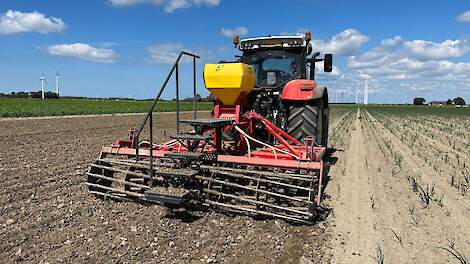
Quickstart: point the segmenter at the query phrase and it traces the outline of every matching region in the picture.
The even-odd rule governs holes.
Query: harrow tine
[[[97,161],[101,162],[105,162],[115,164],[124,165],[133,166],[137,168],[145,169],[149,169],[149,165],[146,165],[148,164],[141,161],[124,160],[112,159],[103,158],[105,159],[97,159]]]
[[[89,176],[103,179],[111,181],[116,182],[123,184],[132,186],[145,189],[150,189],[150,187],[145,185],[139,184],[132,182],[127,181],[114,178],[101,175],[87,172],[86,175],[90,175]]]
[[[110,191],[115,192],[127,194],[127,195],[139,198],[143,198],[144,196],[143,194],[139,194],[134,192],[124,191],[126,190],[121,190],[113,188],[98,184],[88,183],[90,182],[85,182],[84,184],[88,186],[89,186],[93,187]]]
[[[294,188],[307,191],[314,191],[312,188],[304,187],[290,184],[279,182],[274,181],[261,178],[258,178],[245,175],[236,173],[226,172],[219,170],[212,170],[211,168],[210,172],[219,173],[217,174],[222,174],[233,177],[240,178],[249,179],[262,182],[268,183],[285,187]]]
[[[246,186],[230,182],[223,181],[212,178],[196,175],[195,178],[202,180],[229,186],[247,190],[255,192],[258,192],[266,194],[280,198],[283,198],[289,200],[300,202],[306,204],[313,204],[313,202],[299,199],[289,196],[260,189],[253,188]]]
[[[207,199],[206,204],[220,207],[224,207],[237,211],[242,211],[247,212],[253,214],[259,214],[272,217],[279,218],[290,221],[306,224],[311,225],[312,223],[311,221],[300,218],[298,218],[282,215],[272,213],[264,211],[260,211],[253,209],[243,207],[239,207],[239,206],[221,203],[209,200],[208,201]]]
[[[95,164],[91,164],[92,167],[94,167],[98,168],[122,173],[127,174],[138,177],[147,178],[145,179],[150,179],[150,177],[148,175],[141,173],[125,170],[113,167],[111,167]],[[159,179],[154,177],[153,180],[157,180]]]
[[[135,201],[129,198],[124,197],[111,194],[107,193],[100,192],[94,191],[89,191],[89,193],[100,196],[106,197],[123,201],[128,202],[132,202]]]
[[[124,159],[115,159],[105,158],[101,158],[96,160],[98,161],[110,163],[122,165],[126,165],[133,166],[137,168],[148,169],[150,168],[150,162],[148,161],[142,160]],[[163,162],[161,161],[166,160],[164,158],[160,158],[154,161],[158,161]]]
[[[205,188],[204,191],[211,194],[223,196],[238,200],[245,202],[250,203],[257,205],[260,205],[270,207],[281,210],[287,211],[298,214],[305,215],[309,217],[314,216],[309,212],[303,211],[299,211],[291,208],[285,207],[280,206],[272,204],[245,198],[238,196],[220,192],[214,190],[208,189]]]
[[[201,169],[211,169],[227,171],[242,173],[249,174],[260,175],[268,177],[274,177],[280,179],[286,180],[287,179],[296,180],[311,181],[314,176],[314,175],[289,174],[287,173],[280,173],[265,171],[258,171],[239,169],[227,167],[221,167],[205,165],[201,165]]]

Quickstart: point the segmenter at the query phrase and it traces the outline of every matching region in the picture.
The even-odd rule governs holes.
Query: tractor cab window
[[[299,64],[300,55],[297,53],[285,51],[274,50],[272,51],[262,51],[244,55],[250,65],[254,67],[257,79],[255,84],[259,87],[276,87],[281,85],[290,80],[298,78],[300,73]]]

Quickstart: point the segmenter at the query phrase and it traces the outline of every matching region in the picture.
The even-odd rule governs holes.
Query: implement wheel
[[[328,140],[328,124],[329,110],[325,105],[323,97],[322,99],[315,100],[308,102],[294,102],[288,105],[287,120],[287,133],[289,134],[301,142],[306,136],[313,136],[317,145],[326,147]]]

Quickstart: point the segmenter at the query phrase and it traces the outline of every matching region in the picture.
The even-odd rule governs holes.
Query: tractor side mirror
[[[325,54],[324,57],[324,72],[332,72],[333,56],[332,54]]]

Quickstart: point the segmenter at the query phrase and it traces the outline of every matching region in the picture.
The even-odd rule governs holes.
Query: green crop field
[[[365,106],[361,106],[366,110],[370,112],[376,112],[386,114],[401,116],[401,115],[414,116],[423,116],[432,115],[437,116],[460,117],[464,118],[466,117],[470,117],[470,107],[455,108],[455,106],[435,107],[423,106],[401,105],[369,105]]]
[[[152,102],[148,101],[118,100],[69,99],[50,99],[46,100],[34,99],[18,99],[0,99],[0,117],[25,117],[52,116],[75,115],[105,114],[118,113],[135,113],[146,112],[150,109]],[[157,105],[156,111],[161,112],[168,112],[177,110],[175,102],[160,101]],[[180,102],[180,111],[189,111],[193,109],[193,102]],[[209,102],[200,102],[198,105],[198,110],[210,110],[213,104]]]
[[[0,99],[0,117],[28,117],[51,116],[76,115],[106,114],[119,113],[142,113],[149,111],[152,101],[116,100],[86,99],[50,99],[46,100],[34,99],[13,98],[15,99]],[[367,106],[359,106],[371,111],[376,111],[393,114],[414,115],[426,115],[455,116],[470,117],[470,108],[455,108],[454,106],[440,107],[414,106],[392,105],[369,105]],[[357,108],[357,105],[331,105],[331,109],[330,113],[332,116],[339,115]],[[160,101],[157,105],[156,112],[168,112],[176,110],[176,103],[169,101]],[[181,102],[180,107],[181,111],[189,111],[193,109],[193,102]],[[212,103],[208,102],[198,102],[198,110],[208,110],[212,109]]]

